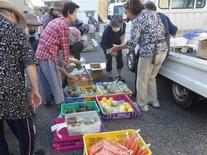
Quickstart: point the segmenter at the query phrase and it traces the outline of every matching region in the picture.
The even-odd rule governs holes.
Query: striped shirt
[[[63,59],[67,62],[68,62],[69,56],[69,40],[68,42],[69,30],[68,24],[63,16],[62,18],[57,18],[49,22],[47,26],[43,32],[40,38],[40,39],[36,53],[36,57],[43,60],[51,60],[58,64],[58,53],[59,49],[63,49],[62,50]]]

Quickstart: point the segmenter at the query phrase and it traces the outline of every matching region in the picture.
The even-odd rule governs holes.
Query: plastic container
[[[122,93],[127,94],[130,98],[132,95],[132,91],[126,86],[127,85],[120,81],[114,81],[112,82],[97,82],[96,85],[98,86],[99,90],[101,93],[102,94],[118,94]],[[119,92],[114,92],[114,93],[106,91],[107,89],[104,88],[104,85],[105,83],[109,85],[111,84],[115,84],[114,85],[116,84],[116,87],[115,90],[118,90],[118,87],[123,87],[121,86],[126,87],[125,89],[125,91]]]
[[[60,136],[61,135],[62,135],[62,139],[61,139],[57,136],[57,132],[55,130],[53,137],[53,149],[55,152],[68,150],[72,150],[82,148],[84,147],[83,141],[83,137],[82,135],[72,136],[68,136],[68,133],[67,128],[64,128],[59,131]],[[54,120],[54,124],[57,124],[64,123],[65,119],[63,118],[58,118]],[[105,132],[106,130],[102,124],[101,127],[101,132]]]
[[[84,99],[85,103],[87,101],[94,101],[97,99],[95,98],[97,95],[101,95],[100,89],[97,89],[99,88],[95,85],[91,86],[81,86],[81,90],[82,92],[86,92],[87,90],[92,89],[92,87],[96,88],[96,94],[90,95],[87,96],[85,93]]]
[[[101,115],[103,119],[111,120],[124,119],[138,117],[136,116],[140,115],[140,111],[139,109],[126,94],[106,94],[108,95],[104,95],[96,96],[96,100],[101,111]],[[106,114],[101,106],[100,102],[103,97],[106,97],[107,99],[111,97],[115,100],[119,101],[120,100],[124,100],[124,101],[129,103],[132,107],[135,110],[132,112],[118,112],[110,114]]]
[[[69,136],[80,135],[86,134],[89,133],[93,133],[100,132],[101,121],[96,111],[89,111],[87,112],[83,112],[67,114],[65,116],[65,120],[67,124],[68,134]]]
[[[125,137],[126,132],[128,132],[130,134],[131,132],[135,132],[135,130],[133,129],[127,129],[129,130],[124,130],[109,132],[101,133],[91,134],[87,134],[83,135],[84,146],[85,154],[88,155],[89,155],[88,152],[88,147],[97,142],[101,140],[106,140],[110,137],[111,142],[112,141],[116,141],[115,140],[120,143],[121,143]],[[152,153],[148,146],[147,146],[145,142],[142,138],[138,132],[137,135],[139,138],[140,136],[139,141],[141,145],[141,146],[145,146],[147,148],[148,152],[148,154],[146,155],[151,155]]]
[[[65,102],[68,103],[80,102],[84,102],[84,97],[65,97]]]
[[[64,118],[65,114],[65,111],[68,110],[73,110],[75,113],[78,108],[79,110],[79,105],[82,104],[84,104],[93,108],[97,113],[98,115],[100,112],[100,111],[99,107],[95,101],[89,101],[85,102],[78,102],[67,104],[68,103],[64,104],[61,104],[61,114]]]

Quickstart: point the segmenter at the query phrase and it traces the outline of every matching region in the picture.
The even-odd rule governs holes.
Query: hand
[[[35,108],[39,106],[42,102],[42,101],[39,91],[32,90],[34,89],[32,87],[30,97],[32,103]]]
[[[112,45],[114,46],[106,51],[108,53],[106,54],[111,54],[118,51],[119,49],[118,50],[119,46],[114,44]]]

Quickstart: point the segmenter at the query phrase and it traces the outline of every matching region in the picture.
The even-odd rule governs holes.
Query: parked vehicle
[[[196,56],[195,52],[189,56],[189,54],[181,54],[170,52],[169,55],[163,64],[159,72],[162,75],[172,81],[171,90],[173,98],[178,106],[184,109],[189,107],[196,103],[197,103],[198,95],[202,97],[207,98],[207,92],[206,94],[207,87],[207,83],[205,79],[207,75],[207,61],[197,57]],[[207,5],[205,0],[168,0],[170,1],[162,0],[154,0],[157,7],[157,11],[165,14],[169,17],[173,24],[174,24],[179,28],[178,37],[186,32],[202,29],[207,25],[206,21],[207,15]],[[138,45],[135,49],[129,50],[129,53],[127,55],[127,63],[129,70],[134,71],[135,67],[135,56],[138,49]],[[114,4],[109,4],[108,15],[118,14],[122,14],[125,12],[120,7],[123,7],[123,3],[116,3]],[[131,23],[130,20],[127,24],[126,33],[126,40],[129,39]],[[102,32],[99,32],[100,37]],[[142,0],[143,3],[146,0]]]

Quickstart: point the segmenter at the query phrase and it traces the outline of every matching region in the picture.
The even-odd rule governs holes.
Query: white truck
[[[159,72],[159,73],[172,81],[172,85],[171,90],[173,98],[175,102],[179,107],[184,109],[189,107],[195,104],[198,98],[198,97],[207,98],[207,79],[206,81],[207,73],[207,60],[196,57],[196,51],[190,54],[179,54],[174,52],[170,52],[169,55],[163,64]],[[178,35],[182,35],[186,32],[193,31],[201,29],[205,29],[207,24],[207,7],[206,0],[154,0],[157,7],[157,11],[165,14],[169,17],[173,24],[177,26],[179,30]],[[138,50],[138,46],[134,50],[130,50],[127,56],[127,63],[129,70],[133,70],[135,62],[135,54]],[[123,7],[123,3],[117,3],[113,4],[109,4],[109,15],[118,14],[116,11],[118,7],[120,12],[120,14],[123,14],[125,10],[119,8],[124,8]],[[126,40],[129,38],[130,34],[129,35],[131,24],[131,22],[127,23],[126,36]],[[98,34],[101,35],[102,31]],[[141,1],[144,2],[144,0]]]

